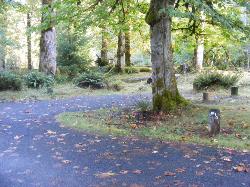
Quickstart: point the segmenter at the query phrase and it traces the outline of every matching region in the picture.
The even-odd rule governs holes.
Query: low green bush
[[[139,73],[139,69],[135,67],[125,67],[124,69],[125,73],[130,74]]]
[[[22,89],[22,82],[21,78],[17,74],[10,72],[6,71],[2,71],[1,73],[0,71],[0,91],[9,90],[11,90],[18,91]]]
[[[101,76],[103,75],[98,73],[92,72],[87,72],[80,75],[80,76],[74,79],[74,81],[75,85],[79,87],[84,88],[90,87],[94,89],[99,89],[104,88],[104,81],[105,81],[103,76]]]
[[[229,67],[229,65],[227,64],[220,64],[216,66],[218,70],[227,70]]]
[[[108,80],[106,84],[107,86],[108,91],[109,90],[120,91],[123,89],[122,82],[120,81],[108,82]]]
[[[99,56],[96,61],[95,61],[98,66],[99,67],[103,67],[108,65],[110,63],[108,61],[102,60]]]
[[[137,102],[136,106],[137,110],[139,110],[141,112],[146,112],[152,109],[152,106],[151,102],[143,100],[141,100]]]
[[[220,73],[217,72],[213,72],[209,73],[207,72],[200,75],[194,80],[193,85],[196,90],[202,90],[211,88],[216,86],[226,88],[226,89],[236,84],[239,80],[239,76],[237,75],[224,75]]]
[[[68,82],[68,76],[64,74],[57,74],[55,77],[56,84],[57,83],[62,84]]]
[[[152,71],[151,68],[147,67],[143,67],[139,68],[139,71],[142,72],[151,72]]]
[[[43,73],[35,71],[34,71],[27,73],[24,77],[25,83],[28,87],[29,88],[41,88],[45,86],[46,87],[52,87],[54,83],[54,78],[50,76],[46,75]]]
[[[61,66],[58,68],[59,70],[57,74],[58,74],[62,75],[67,76],[67,79],[71,80],[78,76],[79,74],[79,69],[78,65],[74,64],[73,65],[67,66]]]

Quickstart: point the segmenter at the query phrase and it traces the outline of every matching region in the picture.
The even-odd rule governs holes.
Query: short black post
[[[212,109],[209,111],[208,118],[208,126],[209,136],[211,137],[216,135],[220,133],[220,120],[221,116],[220,114],[220,110],[216,109]]]
[[[203,102],[205,102],[209,101],[209,93],[207,92],[203,92]]]
[[[233,86],[232,88],[231,86],[231,96],[238,96],[238,87],[237,86]]]

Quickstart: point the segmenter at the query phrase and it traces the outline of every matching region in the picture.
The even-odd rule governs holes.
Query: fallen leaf
[[[137,124],[130,124],[130,126],[133,130],[134,129],[138,128]]]
[[[137,170],[133,170],[132,173],[135,174],[141,174],[142,172],[142,170],[138,170],[137,168]]]
[[[55,135],[57,133],[51,130],[47,130],[46,134],[51,135]]]
[[[116,175],[116,174],[110,171],[108,172],[106,172],[95,174],[96,177],[101,178],[108,178]]]
[[[176,174],[177,173],[169,172],[164,172],[164,175],[167,176],[175,176]]]
[[[126,170],[122,170],[118,173],[123,174],[128,174],[128,171]]]
[[[23,137],[23,135],[19,136],[17,135],[13,138],[16,140],[18,140]]]
[[[72,162],[69,160],[63,160],[61,161],[65,164],[68,164]]]
[[[175,171],[178,173],[182,173],[185,172],[185,168],[177,168]]]
[[[204,171],[196,171],[196,175],[199,176],[200,176],[204,175]]]
[[[159,180],[163,177],[161,176],[156,176],[155,179],[157,180]]]
[[[242,138],[241,134],[236,133],[235,136],[240,139],[242,139]]]
[[[250,170],[245,164],[241,163],[237,166],[232,168],[237,172],[249,172]]]
[[[229,162],[233,161],[231,159],[231,157],[222,156],[224,157],[220,158],[225,161]]]

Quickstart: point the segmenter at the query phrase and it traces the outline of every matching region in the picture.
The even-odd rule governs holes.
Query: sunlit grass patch
[[[48,94],[46,88],[37,89],[33,89],[25,87],[20,91],[0,91],[0,101],[4,101],[27,100],[38,100],[59,99],[70,98],[85,95],[101,95],[124,94],[136,94],[141,93],[150,92],[151,86],[145,83],[146,81],[137,82],[133,83],[127,83],[121,80],[133,77],[149,77],[151,73],[139,73],[135,75],[122,74],[114,75],[107,78],[107,81],[115,86],[120,86],[122,89],[118,91],[114,89],[108,89],[106,88],[97,90],[89,88],[80,88],[75,85],[71,82],[67,82],[62,84],[56,84],[53,89],[53,93]]]
[[[188,106],[190,107],[170,114],[147,114],[151,116],[138,123],[135,109],[117,110],[119,109],[103,109],[90,112],[64,113],[57,116],[58,121],[62,123],[64,127],[69,127],[91,133],[96,133],[104,135],[133,136],[147,137],[161,140],[170,141],[201,144],[214,146],[222,148],[230,148],[238,150],[250,150],[250,126],[246,123],[250,121],[250,107],[244,107],[240,113],[238,107],[220,107],[222,115],[221,126],[221,132],[219,136],[210,138],[208,135],[207,124],[208,120],[207,117],[209,109],[217,106],[208,107],[206,106]]]

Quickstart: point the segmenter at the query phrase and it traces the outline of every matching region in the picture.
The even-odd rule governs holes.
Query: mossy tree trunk
[[[125,62],[125,44],[124,33],[121,31],[120,30],[118,37],[118,41],[117,56],[117,61],[116,68],[117,72],[120,72],[118,73],[122,72],[122,67],[124,66]]]
[[[40,62],[39,67],[40,71],[44,72],[49,75],[53,75],[54,76],[56,72],[56,64],[57,66],[56,59],[56,31],[54,27],[53,26],[51,18],[53,13],[53,11],[51,7],[53,0],[42,0],[42,5],[46,7],[48,7],[48,12],[42,14],[42,24],[46,25],[46,29],[43,29],[41,33],[40,46]]]
[[[0,49],[0,71],[5,69],[5,49]]]
[[[173,56],[171,38],[171,28],[172,20],[170,16],[168,15],[167,10],[170,6],[173,6],[174,2],[167,0],[151,0],[150,7],[146,17],[146,22],[150,25],[151,37],[151,50],[152,72],[152,81],[153,103],[153,107],[155,111],[168,111],[174,109],[180,105],[186,104],[186,101],[180,96],[178,91],[177,86],[174,68],[173,61]]]
[[[102,39],[101,54],[101,59],[104,64],[108,64],[108,44],[107,33],[104,28],[102,31]]]
[[[31,34],[29,30],[30,30],[31,26],[31,16],[29,12],[27,14],[27,54],[28,66],[28,70],[32,70],[32,63],[31,48]]]
[[[130,35],[130,31],[126,31],[128,32],[125,32],[125,66],[131,66],[131,49],[130,42],[131,44]]]

